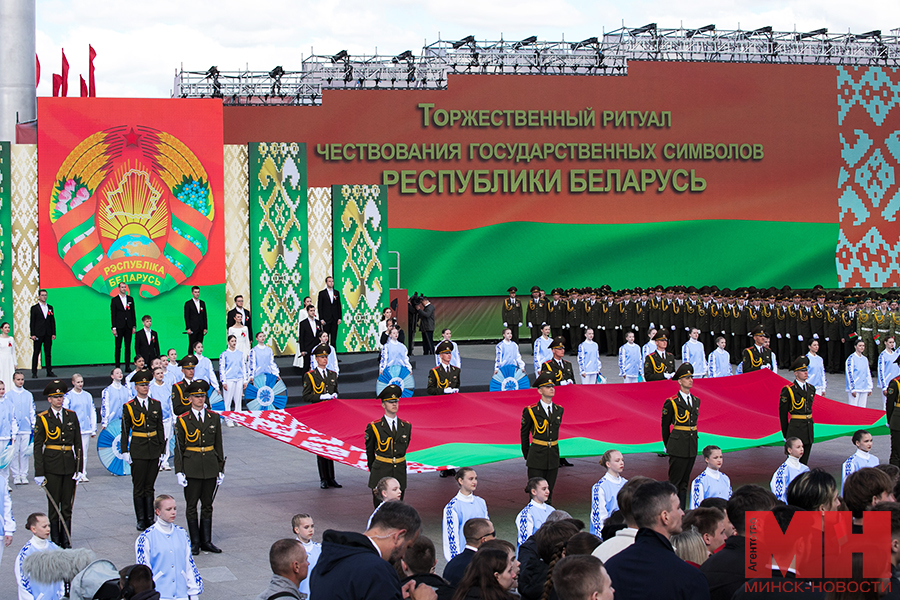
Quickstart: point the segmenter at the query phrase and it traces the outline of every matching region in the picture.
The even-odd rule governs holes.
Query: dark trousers
[[[900,467],[900,430],[896,430],[890,429],[890,437],[891,445],[889,463]]]
[[[317,465],[320,481],[325,482],[329,482],[335,479],[334,468],[334,463],[332,460],[317,456]]]
[[[839,339],[831,339],[825,343],[827,350],[827,371],[830,373],[842,373],[842,358],[841,354],[842,344]],[[820,355],[826,354],[820,351]]]
[[[616,345],[617,337],[617,332],[614,328],[610,327],[605,330],[606,348],[606,356],[617,356],[618,352],[618,346]]]
[[[691,472],[695,462],[695,457],[678,457],[669,455],[668,458],[669,463],[668,468],[668,481],[676,487],[678,495],[682,508],[687,507],[686,503],[687,493],[690,482]]]
[[[188,523],[196,522],[198,517],[197,504],[199,500],[201,506],[200,513],[200,519],[211,519],[213,511],[213,497],[216,487],[216,478],[201,479],[195,478],[187,478],[188,485],[184,488],[184,495],[187,506],[186,511],[186,516]]]
[[[540,327],[531,327],[530,330],[531,338],[531,342],[532,348],[533,348],[535,341],[541,336],[541,332]]]
[[[188,354],[193,354],[193,349],[194,345],[198,342],[203,342],[204,336],[202,330],[189,334],[188,349]]]
[[[133,498],[150,497],[155,497],[154,492],[155,482],[159,472],[159,459],[140,459],[132,458],[131,471],[133,486]]]
[[[527,470],[528,478],[536,477],[540,477],[546,480],[548,484],[550,495],[548,498],[548,504],[552,495],[559,469],[560,468],[548,469],[539,469],[528,467]]]
[[[59,539],[51,540],[63,547],[69,547],[59,542],[67,539],[64,528],[60,524],[60,514],[68,527],[71,523],[73,502],[76,489],[76,483],[72,478],[73,474],[45,474],[45,480],[46,490],[59,507],[59,513],[48,498],[48,508],[47,513],[53,532],[58,532]]]
[[[424,355],[433,355],[435,352],[435,344],[433,338],[434,331],[426,331],[421,331],[421,336],[423,345]]]
[[[329,343],[337,349],[338,348],[337,339],[338,328],[338,324],[335,320],[334,322],[327,322],[324,324],[323,329],[329,336]]]
[[[37,371],[37,366],[38,360],[41,354],[42,345],[44,350],[44,366],[48,372],[52,370],[51,350],[52,344],[52,336],[48,334],[46,336],[40,337],[33,341],[32,372],[34,375]]]
[[[519,328],[518,323],[511,323],[507,326],[511,331],[512,335],[512,339],[517,345],[519,342]]]
[[[115,367],[120,367],[120,360],[123,343],[125,348],[125,365],[129,365],[131,362],[132,336],[132,332],[126,328],[126,332],[120,332],[115,335]]]

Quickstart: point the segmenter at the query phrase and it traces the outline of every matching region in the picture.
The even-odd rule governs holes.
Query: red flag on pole
[[[86,82],[83,76],[79,75],[80,83],[80,97],[88,97],[88,87]]]
[[[62,80],[61,76],[57,74],[52,74],[53,92],[53,97],[58,97],[60,91]]]
[[[36,88],[39,86],[41,70],[39,58],[36,53]]]
[[[68,80],[69,64],[65,56],[64,49],[62,51],[62,64],[61,83],[61,87],[60,89],[62,97],[66,97],[68,90]]]
[[[94,70],[95,72],[94,62],[93,62],[96,57],[96,52],[89,44],[89,60],[88,97],[96,97],[95,81]]]

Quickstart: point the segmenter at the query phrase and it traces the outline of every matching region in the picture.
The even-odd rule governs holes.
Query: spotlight
[[[537,36],[531,36],[515,43],[513,46],[514,49],[519,49],[525,46],[533,44],[537,41]]]
[[[689,39],[696,35],[702,33],[708,32],[715,31],[715,24],[711,24],[697,29],[689,30],[686,35]]]
[[[469,44],[475,44],[475,39],[473,35],[469,35],[459,41],[453,42],[452,47],[454,49],[458,49],[463,46]]]
[[[653,32],[657,29],[657,23],[652,23],[642,27],[631,30],[630,33],[632,35],[639,35],[644,33]]]
[[[346,50],[342,50],[332,57],[330,62],[335,63],[342,60],[347,60],[350,56]]]

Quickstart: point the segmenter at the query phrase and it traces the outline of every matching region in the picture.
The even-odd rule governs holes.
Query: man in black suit
[[[337,336],[338,326],[342,320],[342,306],[338,291],[334,289],[334,278],[330,276],[325,279],[326,289],[320,291],[318,295],[317,305],[319,317],[325,323],[323,327],[326,332],[328,332],[331,345],[337,348]]]
[[[146,365],[150,365],[153,360],[161,356],[158,333],[152,329],[152,320],[150,315],[143,315],[142,320],[143,328],[135,334],[135,354],[144,358]]]
[[[44,363],[48,377],[56,377],[52,370],[51,348],[56,336],[55,318],[52,305],[47,304],[47,289],[39,289],[39,302],[31,307],[30,320],[30,336],[33,341],[32,372],[32,377],[37,378],[37,364],[43,345],[44,351]]]
[[[204,302],[199,299],[200,295],[200,290],[199,286],[191,286],[192,298],[184,304],[184,313],[185,329],[189,336],[188,354],[192,354],[194,346],[196,342],[202,342],[208,328],[206,307]]]
[[[301,356],[303,356],[303,372],[305,373],[309,371],[311,367],[311,354],[314,348],[319,344],[318,337],[323,330],[320,322],[317,317],[316,307],[311,305],[307,309],[308,317],[299,324],[298,340]]]
[[[465,549],[448,562],[443,572],[443,577],[454,586],[458,585],[463,576],[468,565],[481,545],[486,541],[496,538],[493,524],[487,519],[481,518],[471,518],[463,525],[463,534],[465,538]]]
[[[131,344],[132,336],[136,330],[136,317],[134,300],[128,293],[128,287],[126,283],[120,283],[118,287],[118,294],[111,299],[111,326],[115,341],[115,367],[120,368],[121,350],[124,342],[125,350],[125,365],[131,364]]]
[[[433,340],[433,336],[435,328],[435,321],[434,317],[435,309],[426,296],[421,296],[416,308],[422,339],[425,355],[434,354],[435,345]]]
[[[249,338],[253,339],[253,333],[251,321],[251,314],[249,310],[244,307],[244,300],[242,295],[238,295],[234,297],[235,307],[227,312],[227,319],[226,328],[232,327],[235,323],[235,315],[238,313],[242,314],[243,318],[243,325],[247,326]]]

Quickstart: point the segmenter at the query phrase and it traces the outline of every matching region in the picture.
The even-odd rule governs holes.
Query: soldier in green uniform
[[[133,502],[136,518],[136,527],[139,532],[151,527],[155,520],[154,502],[155,496],[154,488],[162,457],[165,452],[165,437],[161,402],[149,397],[149,383],[154,377],[149,370],[144,369],[135,373],[132,379],[137,396],[125,404],[122,410],[122,425],[120,443],[120,450],[126,463],[130,464],[133,484]]]
[[[749,347],[744,349],[742,353],[742,372],[747,373],[765,368],[771,370],[771,350],[765,347],[765,339],[766,335],[761,326],[756,326],[751,333],[755,343]]]
[[[209,384],[202,380],[192,381],[186,390],[191,400],[191,408],[177,419],[175,426],[176,443],[175,452],[175,468],[177,481],[183,487],[186,504],[186,518],[191,542],[192,554],[197,555],[202,550],[214,553],[222,551],[212,543],[212,525],[213,503],[215,492],[224,479],[225,457],[223,451],[220,415],[206,407]],[[197,501],[201,504],[198,523]]]
[[[662,408],[662,436],[669,462],[668,481],[676,487],[682,507],[686,508],[686,499],[691,473],[698,452],[698,440],[697,425],[699,413],[700,400],[691,394],[693,383],[693,366],[689,363],[683,363],[675,373],[674,378],[678,381],[680,388],[678,393],[666,399]]]
[[[541,290],[539,286],[532,286],[531,291],[532,297],[529,301],[526,315],[526,319],[531,332],[531,345],[533,346],[538,337],[540,337],[542,327],[548,320],[547,301],[541,295]]]
[[[863,305],[857,313],[858,338],[866,343],[864,352],[868,360],[870,368],[874,371],[876,366],[878,350],[874,342],[875,330],[875,312],[873,299],[867,295],[864,300]]]
[[[452,343],[445,340],[438,344],[436,348],[436,352],[439,356],[441,363],[429,372],[427,390],[427,395],[438,395],[458,393],[460,385],[460,379],[461,369],[450,364],[453,348]]]
[[[382,477],[393,477],[399,482],[401,491],[401,502],[404,497],[407,484],[406,452],[411,440],[411,424],[398,418],[399,401],[403,390],[397,385],[387,385],[379,395],[384,411],[382,418],[367,424],[365,431],[365,443],[368,467],[370,472],[368,487],[373,490]],[[381,499],[373,495],[373,501],[375,508],[380,504]]]
[[[894,465],[900,466],[900,409],[900,390],[900,375],[889,383],[886,395],[886,418],[890,431],[891,448],[889,462]],[[900,357],[894,362],[900,364]]]
[[[521,301],[516,297],[517,289],[514,285],[508,288],[509,296],[503,303],[501,310],[503,325],[511,330],[512,334],[512,339],[515,343],[519,344],[519,328],[523,323],[523,313]]]
[[[557,477],[560,464],[560,455],[558,443],[560,430],[564,409],[553,401],[555,393],[554,379],[550,372],[541,372],[533,383],[540,395],[540,401],[523,409],[520,431],[522,452],[526,462],[528,478],[539,477],[547,481],[551,496]]]
[[[551,331],[554,338],[563,335],[567,314],[567,301],[564,301],[561,297],[564,291],[560,288],[554,288],[551,292],[551,299],[547,304],[547,309],[549,314],[547,323],[551,326]]]
[[[812,410],[815,393],[815,387],[806,383],[808,376],[809,357],[803,356],[794,360],[790,368],[795,373],[795,380],[792,385],[783,387],[780,394],[779,411],[782,433],[784,438],[797,437],[803,442],[804,453],[799,462],[807,465],[814,440]]]
[[[573,369],[571,363],[564,358],[565,352],[565,339],[561,336],[556,336],[550,346],[550,348],[553,353],[553,358],[545,362],[541,367],[541,373],[547,372],[553,377],[555,385],[570,385],[575,383]]]
[[[674,356],[666,351],[668,339],[664,330],[661,329],[651,338],[656,342],[657,348],[656,352],[649,353],[644,362],[644,377],[645,381],[657,381],[672,378],[676,372]]]
[[[331,350],[329,344],[325,343],[315,347],[312,352],[316,365],[303,378],[303,402],[315,403],[337,398],[338,392],[337,373],[327,369],[328,358]],[[342,488],[335,478],[333,461],[317,455],[317,464],[321,489],[336,488]]]
[[[70,548],[71,518],[76,485],[81,478],[83,467],[82,440],[79,423],[76,413],[62,407],[67,385],[58,379],[45,386],[44,393],[51,407],[37,416],[34,434],[34,461],[35,483],[45,487],[52,501],[48,499],[48,514],[51,530],[51,540],[62,548]]]
[[[179,362],[184,378],[181,382],[173,384],[172,396],[173,412],[176,417],[180,416],[190,410],[191,402],[189,396],[186,391],[188,387],[192,382],[194,378],[195,368],[198,362],[194,355],[189,354],[182,358]]]

